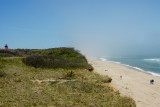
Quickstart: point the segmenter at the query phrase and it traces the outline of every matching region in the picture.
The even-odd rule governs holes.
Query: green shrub
[[[60,48],[56,48],[41,50],[36,49],[32,50],[27,50],[27,53],[32,53],[31,55],[26,57],[26,58],[23,59],[23,63],[24,63],[29,66],[32,66],[36,68],[40,67],[41,68],[84,68],[89,70],[90,71],[94,70],[92,69],[94,68],[90,65],[88,63],[86,58],[76,50],[73,48],[68,48],[62,47]],[[20,50],[18,51],[22,51],[24,50]]]
[[[59,47],[61,48],[54,48],[43,50],[42,49],[42,54],[40,55],[50,55],[57,56],[68,59],[82,59],[86,61],[87,61],[85,57],[81,54],[78,52],[80,51],[78,51],[73,48],[63,47]]]
[[[0,57],[9,57],[18,56],[18,53],[16,51],[12,52],[8,50],[0,50]]]
[[[6,73],[2,71],[0,71],[0,77],[5,77],[6,75]]]
[[[3,57],[13,57],[14,55],[6,53],[0,53],[0,56]]]
[[[3,60],[0,56],[0,70],[4,67]]]
[[[75,75],[73,71],[71,71],[67,73],[64,75],[67,77],[73,77]]]
[[[31,55],[33,56],[29,56],[25,58],[22,59],[23,63],[29,66],[32,66],[36,68],[40,67],[41,68],[87,68],[87,69],[92,67],[90,66],[92,65],[90,65],[82,59],[67,59],[56,56],[49,56],[35,55]]]
[[[1,70],[4,66],[1,62],[0,64],[0,68]]]
[[[107,79],[103,79],[102,82],[105,83],[111,83],[112,79],[113,78],[108,77]]]

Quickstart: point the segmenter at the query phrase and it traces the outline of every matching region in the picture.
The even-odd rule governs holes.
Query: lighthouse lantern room
[[[8,45],[6,43],[5,48],[7,51],[8,49]]]

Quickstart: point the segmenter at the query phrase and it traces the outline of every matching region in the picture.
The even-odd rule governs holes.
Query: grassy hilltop
[[[112,88],[107,85],[111,80],[111,78],[107,76],[102,76],[93,72],[91,72],[93,68],[87,61],[85,57],[77,51],[72,48],[55,48],[49,49],[44,50],[36,49],[32,50],[30,49],[24,50],[26,49],[18,49],[11,52],[0,52],[0,107],[10,107],[15,106],[20,107],[29,106],[55,106],[60,107],[58,106],[73,107],[71,106],[80,107],[84,106],[88,107],[98,107],[102,106],[107,107],[135,107],[135,102],[130,98],[126,97],[122,97],[118,91],[114,91]]]

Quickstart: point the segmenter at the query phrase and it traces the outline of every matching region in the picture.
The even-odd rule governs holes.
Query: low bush
[[[18,53],[16,51],[12,52],[8,50],[0,50],[0,57],[9,57],[18,56]]]
[[[4,67],[3,60],[0,56],[0,70]]]
[[[0,63],[0,68],[1,70],[4,66],[3,63]]]
[[[87,62],[82,59],[66,59],[61,57],[55,56],[48,56],[36,55],[32,55],[30,56],[29,56],[25,58],[22,59],[23,63],[29,66],[33,66],[33,67],[37,68],[41,67],[39,68],[84,68],[88,69],[93,67],[87,63]]]
[[[88,64],[87,59],[83,55],[73,48],[68,48],[62,47],[60,48],[56,48],[40,50],[35,50],[27,51],[32,53],[34,53],[30,55],[23,59],[23,63],[24,63],[29,66],[33,66],[33,67],[37,68],[41,67],[39,68],[84,68],[89,70],[90,71],[94,70],[92,66]]]
[[[102,82],[105,83],[111,83],[112,79],[113,78],[108,77],[107,79],[103,79]]]
[[[0,77],[5,77],[6,75],[6,73],[2,71],[0,71]]]
[[[14,55],[6,53],[0,53],[0,56],[3,57],[13,57]]]
[[[59,47],[61,48],[54,48],[43,50],[42,51],[42,55],[48,55],[57,56],[68,59],[82,59],[86,61],[87,61],[85,57],[81,54],[78,52],[80,51],[78,51],[73,48],[63,47]]]
[[[73,71],[71,71],[67,73],[66,72],[65,77],[73,77],[75,75]]]

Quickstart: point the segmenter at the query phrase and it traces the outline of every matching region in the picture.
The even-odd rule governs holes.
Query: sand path
[[[160,77],[154,76],[140,71],[123,66],[122,65],[111,62],[108,62],[95,59],[88,59],[88,62],[93,66],[95,71],[103,75],[107,75],[111,77],[112,79],[112,83],[111,83],[115,88],[119,90],[121,94],[128,96],[134,99],[137,107],[160,107]],[[154,81],[155,81],[153,85],[150,84],[150,79],[154,79]],[[121,80],[120,75],[122,75],[122,79]]]

